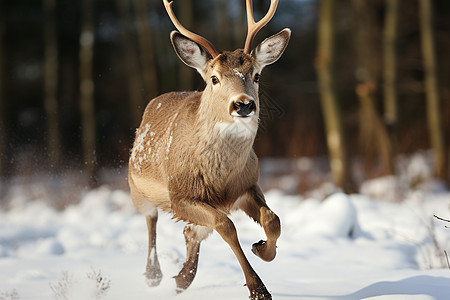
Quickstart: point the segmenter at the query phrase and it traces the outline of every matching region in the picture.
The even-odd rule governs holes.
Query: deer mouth
[[[255,114],[255,112],[253,111],[246,115],[240,115],[235,111],[234,110],[231,114],[231,116],[233,116],[235,118],[240,118],[242,119],[249,118]]]

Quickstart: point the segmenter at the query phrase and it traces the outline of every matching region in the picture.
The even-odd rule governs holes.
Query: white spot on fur
[[[245,81],[245,77],[244,74],[243,74],[239,71],[237,69],[233,69],[233,72],[234,70],[236,76],[240,77],[243,81]]]
[[[166,152],[166,156],[165,159],[168,160],[168,156],[170,151],[170,147],[173,139],[173,132],[171,132],[171,134],[169,138],[169,140],[167,144]]]
[[[172,144],[173,138],[173,133],[177,123],[174,122],[178,115],[178,113],[174,114],[176,115],[173,115],[167,128],[163,135],[158,138],[154,138],[152,135],[151,141],[154,141],[153,146],[152,156],[151,159],[156,162],[160,161],[158,160],[163,158],[168,161],[168,157],[170,152],[170,148]]]
[[[207,226],[202,226],[198,225],[188,224],[187,227],[189,227],[191,231],[195,232],[195,237],[196,241],[202,241],[209,237],[209,236],[213,231],[213,229]]]
[[[151,125],[147,123],[145,126],[138,129],[138,135],[135,142],[135,146],[133,148],[132,153],[130,158],[130,162],[132,162],[135,169],[141,174],[141,166],[144,159],[145,158],[141,155],[145,148],[144,143],[145,139],[147,135]]]
[[[168,121],[168,125],[163,134],[151,131],[151,124],[146,124],[138,129],[136,138],[130,158],[130,165],[140,174],[142,174],[142,167],[149,163],[156,165],[164,160],[168,160],[171,146],[173,141],[173,134],[177,124],[175,120],[179,114],[175,113]]]
[[[234,122],[229,123],[227,122],[220,122],[215,125],[219,132],[220,136],[231,136],[245,138],[255,137],[257,130],[257,122],[253,122],[253,117],[245,117],[247,118],[239,117],[234,117]]]
[[[143,201],[141,201],[139,207],[137,207],[138,211],[145,216],[154,217],[156,217],[158,212],[157,208],[150,202],[145,200]]]

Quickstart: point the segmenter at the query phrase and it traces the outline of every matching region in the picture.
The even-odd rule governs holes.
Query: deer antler
[[[254,38],[261,28],[265,26],[269,22],[273,16],[277,8],[278,0],[272,0],[268,11],[266,15],[259,21],[255,22],[253,14],[253,9],[252,0],[246,0],[247,21],[248,25],[248,31],[244,49],[244,53],[249,54],[251,50],[251,45]]]
[[[188,30],[183,26],[181,24],[176,17],[172,9],[172,5],[173,1],[163,0],[164,5],[169,16],[171,20],[174,25],[178,30],[180,33],[192,40],[204,47],[210,54],[213,58],[217,57],[219,54],[218,52],[210,42],[204,38]]]

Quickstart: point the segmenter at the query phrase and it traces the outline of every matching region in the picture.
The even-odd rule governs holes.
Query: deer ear
[[[274,35],[266,39],[257,46],[251,53],[254,58],[261,69],[267,65],[269,65],[275,62],[280,58],[287,46],[290,38],[291,33],[290,29],[287,28]]]
[[[207,63],[211,58],[210,54],[195,42],[186,37],[177,31],[172,31],[170,37],[175,51],[180,59],[187,65],[197,70],[203,78],[206,69]]]

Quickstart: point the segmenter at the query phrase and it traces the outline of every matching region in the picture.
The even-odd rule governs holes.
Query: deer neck
[[[195,138],[197,154],[195,157],[200,157],[201,161],[199,165],[203,172],[207,173],[211,170],[215,170],[213,175],[216,180],[227,180],[232,172],[236,172],[240,173],[245,167],[250,155],[257,130],[258,124],[257,116],[244,122],[240,119],[223,121],[220,117],[211,113],[215,108],[211,102],[202,98],[198,111],[196,123],[196,131]]]

